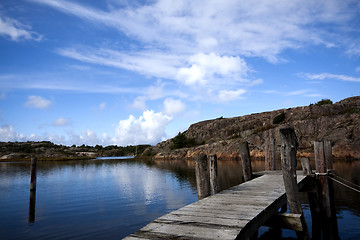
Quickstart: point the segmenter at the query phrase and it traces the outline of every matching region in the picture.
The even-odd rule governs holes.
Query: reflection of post
[[[303,232],[297,232],[298,239],[310,239],[308,231],[306,222],[303,214],[299,197],[297,181],[296,168],[297,163],[296,154],[298,145],[294,129],[290,128],[280,129],[281,147],[281,162],[283,177],[289,209],[291,213],[301,214],[301,221],[303,229]]]
[[[210,155],[208,159],[209,161],[210,186],[211,191],[212,195],[215,195],[219,190],[218,176],[217,165],[217,156],[215,155]]]
[[[30,187],[30,192],[29,211],[29,222],[34,222],[35,220],[35,212],[36,194],[36,177],[37,159],[38,158],[34,157],[31,159],[30,176],[31,174]]]
[[[198,199],[200,200],[210,195],[210,187],[209,174],[206,154],[199,154],[194,156],[195,165],[196,181],[197,187]]]
[[[246,181],[248,181],[252,179],[252,171],[250,155],[249,151],[248,142],[242,142],[239,147],[242,164],[244,179]]]
[[[338,232],[337,222],[334,204],[332,185],[329,184],[329,180],[327,176],[327,172],[328,168],[327,163],[332,160],[327,161],[326,157],[329,157],[329,146],[329,142],[316,142],[315,140],[314,144],[315,162],[318,181],[318,191],[320,207],[321,223],[322,233],[324,239],[339,239]]]

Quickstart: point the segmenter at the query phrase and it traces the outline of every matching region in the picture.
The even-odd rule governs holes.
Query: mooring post
[[[325,159],[329,156],[329,143],[324,141],[315,141],[314,144],[315,164],[318,182],[318,194],[320,209],[321,226],[322,234],[324,239],[339,239],[337,222],[334,203],[332,186],[329,184],[329,180],[327,176],[328,172],[328,166],[329,160]],[[332,165],[332,161],[330,164]]]
[[[276,142],[275,138],[272,137],[272,134],[269,133],[269,137],[265,139],[265,171],[272,171],[276,170]]]
[[[312,174],[312,169],[310,163],[310,159],[306,157],[301,157],[300,159],[302,167],[303,173],[308,175],[311,174]]]
[[[210,196],[210,183],[208,167],[207,155],[205,154],[199,154],[194,156],[195,166],[196,182],[197,186],[198,200],[200,200],[206,197]]]
[[[298,144],[295,133],[293,128],[284,128],[280,130],[281,146],[281,162],[283,177],[289,209],[291,213],[301,214],[301,220],[303,231],[301,232],[296,232],[299,239],[310,239],[310,238],[304,216],[302,210],[298,192],[297,177],[296,171],[297,161],[296,156]]]
[[[29,210],[29,222],[34,222],[35,220],[35,213],[36,195],[36,179],[37,163],[37,159],[38,158],[35,157],[31,158],[30,175],[31,176],[30,183],[30,191]]]
[[[219,191],[218,173],[217,166],[217,156],[215,155],[211,155],[208,157],[209,163],[209,168],[210,182],[210,186],[211,194],[214,195]]]
[[[326,164],[326,170],[328,171],[332,171],[333,169],[333,164],[332,149],[332,145],[331,141],[327,140],[325,140],[324,142],[323,140],[324,148],[324,152]]]
[[[244,179],[244,181],[248,181],[252,179],[252,171],[250,155],[248,144],[248,142],[242,142],[239,147],[242,164]]]

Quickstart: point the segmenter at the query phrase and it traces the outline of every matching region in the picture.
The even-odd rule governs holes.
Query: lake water
[[[35,222],[29,224],[29,184],[30,180],[29,163],[0,163],[0,233],[1,239],[120,239],[135,231],[160,216],[193,202],[197,200],[194,169],[194,163],[190,161],[177,160],[173,161],[142,162],[134,160],[86,160],[88,161],[46,162],[38,162]],[[360,239],[360,194],[334,182],[335,197],[338,221],[340,239]],[[225,189],[241,182],[242,175],[241,162],[235,161],[220,161],[218,165],[220,182],[220,188]],[[349,162],[337,160],[334,165],[338,175],[360,186],[360,161]],[[310,212],[307,204],[306,195],[302,194],[304,212],[310,229],[311,225]],[[264,161],[252,161],[253,171],[264,170]],[[283,230],[283,237],[297,237],[293,231]],[[259,235],[263,233],[268,229],[261,227]]]

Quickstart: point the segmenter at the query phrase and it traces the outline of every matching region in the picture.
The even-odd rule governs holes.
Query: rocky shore
[[[345,99],[334,104],[325,102],[306,106],[272,111],[231,118],[221,118],[199,122],[190,126],[188,130],[183,133],[186,139],[190,139],[194,142],[199,144],[191,147],[187,147],[174,149],[174,138],[160,143],[153,147],[152,151],[156,153],[154,159],[168,159],[191,158],[196,154],[202,152],[209,154],[216,154],[221,159],[235,159],[239,158],[239,143],[246,141],[249,142],[252,157],[264,157],[264,145],[267,138],[272,137],[276,139],[277,151],[279,155],[280,144],[279,129],[286,127],[294,127],[299,142],[298,155],[313,157],[313,142],[317,140],[328,140],[332,141],[334,157],[345,158],[355,158],[360,159],[360,96]]]

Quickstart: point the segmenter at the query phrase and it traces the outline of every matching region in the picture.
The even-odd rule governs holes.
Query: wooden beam
[[[206,154],[199,154],[194,156],[195,166],[196,181],[197,187],[198,199],[200,200],[206,197],[210,196],[210,183],[208,167]]]
[[[246,181],[248,181],[252,179],[252,171],[250,155],[248,144],[248,142],[243,142],[242,144],[241,142],[239,147],[242,164],[244,179]]]
[[[271,218],[263,225],[265,226],[277,228],[288,229],[296,231],[303,231],[302,223],[301,222],[301,218],[302,214],[284,213],[276,213],[271,216]]]

